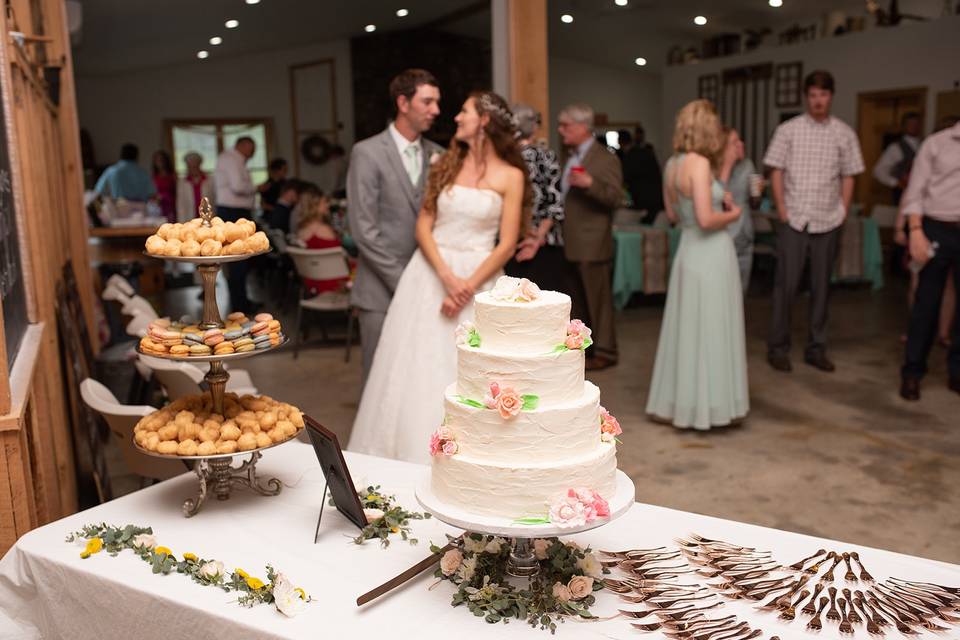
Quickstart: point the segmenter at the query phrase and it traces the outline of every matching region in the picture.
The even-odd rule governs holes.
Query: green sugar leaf
[[[522,410],[528,411],[537,409],[539,401],[539,397],[536,395],[522,395],[521,397],[523,401]]]

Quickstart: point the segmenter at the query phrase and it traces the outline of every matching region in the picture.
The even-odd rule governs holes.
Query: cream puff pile
[[[232,392],[224,394],[224,415],[213,413],[211,396],[209,392],[178,399],[162,409],[142,418],[134,428],[134,438],[137,445],[145,450],[171,456],[203,456],[228,455],[269,446],[293,438],[304,426],[303,414],[298,408],[287,403],[279,402],[267,396],[238,396]]]
[[[159,257],[185,257],[243,255],[263,252],[270,249],[270,243],[265,233],[256,231],[255,223],[243,217],[234,222],[225,222],[219,217],[212,218],[210,228],[202,225],[202,219],[198,217],[184,223],[166,223],[160,226],[155,234],[148,237],[145,243],[145,248],[148,254]]]
[[[252,320],[239,311],[228,315],[225,327],[204,330],[195,324],[188,325],[171,321],[165,318],[155,320],[148,326],[147,333],[140,341],[140,349],[144,354],[161,357],[222,356],[258,350],[265,350],[278,346],[284,338],[281,328],[281,323],[268,313],[259,313]]]

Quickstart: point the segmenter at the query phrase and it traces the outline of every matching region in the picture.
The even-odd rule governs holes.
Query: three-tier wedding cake
[[[571,300],[566,294],[540,290],[533,282],[503,276],[492,290],[475,296],[475,322],[458,327],[458,379],[445,390],[445,422],[431,437],[430,450],[433,457],[431,487],[436,498],[472,513],[521,521],[577,525],[609,514],[607,503],[616,490],[616,437],[621,431],[616,419],[601,407],[599,388],[584,379],[584,351],[591,343],[589,329],[579,320],[570,320]]]

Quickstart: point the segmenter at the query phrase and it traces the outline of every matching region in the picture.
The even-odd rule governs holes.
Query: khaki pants
[[[573,305],[574,318],[579,316],[591,329],[593,344],[591,350],[593,355],[608,358],[615,361],[619,358],[616,340],[612,286],[612,261],[575,263],[582,285],[582,296],[574,296]]]

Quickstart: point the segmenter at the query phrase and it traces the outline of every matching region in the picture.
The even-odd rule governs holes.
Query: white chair
[[[136,337],[143,337],[147,335],[148,328],[151,322],[157,318],[147,315],[140,311],[137,311],[132,314],[132,318],[125,328],[127,334]]]
[[[166,460],[145,455],[136,448],[133,441],[133,430],[139,419],[157,410],[150,406],[121,405],[106,386],[88,377],[80,384],[81,396],[86,405],[101,415],[108,426],[114,441],[119,447],[128,470],[146,479],[163,480],[180,475],[190,469],[181,461],[174,459]]]
[[[105,284],[104,291],[111,289],[116,289],[128,297],[135,295],[135,290],[128,280],[119,274],[112,274],[107,280]]]
[[[135,313],[142,313],[155,319],[160,317],[151,303],[141,296],[132,296],[127,302],[123,304],[121,309],[124,315],[132,316]]]
[[[314,280],[328,280],[349,277],[349,267],[343,249],[338,247],[323,249],[307,249],[289,246],[286,251],[293,261],[301,282],[297,313],[293,357],[297,359],[302,338],[302,323],[304,310],[323,313],[337,313],[346,314],[347,318],[345,361],[349,362],[353,331],[354,315],[347,293],[334,292],[321,294],[310,298],[303,298],[305,290],[302,282],[304,278]],[[326,341],[326,327],[321,324],[321,330]]]
[[[205,373],[200,367],[191,363],[173,361],[144,355],[139,355],[140,361],[152,370],[153,376],[166,392],[168,398],[172,401],[188,395],[194,395],[200,393]],[[258,389],[254,385],[249,373],[245,370],[229,369],[230,378],[226,386],[226,391],[235,393],[239,395],[259,395]]]

